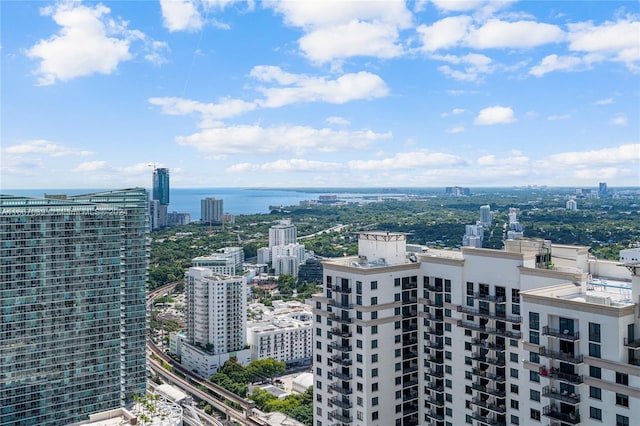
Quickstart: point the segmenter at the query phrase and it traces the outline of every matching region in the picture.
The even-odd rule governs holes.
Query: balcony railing
[[[503,344],[496,344],[485,339],[476,338],[472,338],[472,345],[498,351],[505,351],[505,345]]]
[[[344,387],[341,385],[334,383],[332,383],[327,387],[331,390],[340,393],[344,395],[348,395],[352,393],[352,388],[348,387]]]
[[[426,387],[436,392],[440,393],[444,392],[444,386],[436,384],[438,383],[434,381],[429,381],[431,382],[427,382]]]
[[[338,369],[332,369],[331,372],[332,376],[342,380],[350,380],[352,379],[352,375],[348,373],[345,373]]]
[[[479,300],[492,302],[497,303],[506,303],[506,298],[502,296],[498,296],[492,295],[476,292],[475,291],[473,297]]]
[[[403,401],[406,402],[412,400],[417,399],[419,394],[418,391],[417,391],[413,390],[415,391],[403,392]]]
[[[444,305],[442,300],[437,301],[437,302],[432,299],[426,299],[426,303],[425,304],[432,307],[443,307]]]
[[[568,404],[575,405],[580,403],[580,394],[570,393],[566,390],[561,392],[557,389],[549,386],[544,386],[542,396],[546,397],[564,402]]]
[[[439,413],[435,410],[427,409],[425,413],[426,416],[437,420],[442,421],[444,420],[444,414]]]
[[[473,398],[472,399],[472,404],[482,407],[486,409],[497,413],[502,414],[506,413],[506,405],[503,404],[499,405],[490,403],[486,400],[483,400],[479,398],[475,397]]]
[[[350,293],[352,292],[352,288],[349,286],[331,285],[327,285],[328,289],[330,289],[336,292],[343,293]]]
[[[575,364],[579,364],[583,362],[583,355],[576,355],[569,353],[549,350],[544,346],[539,348],[539,354],[546,357],[560,360],[564,362]]]
[[[545,325],[542,330],[542,334],[554,337],[561,338],[559,339],[574,341],[579,340],[579,332],[575,331],[576,332],[571,332],[568,330],[562,330],[551,328]]]
[[[346,416],[342,414],[341,414],[339,410],[335,410],[329,413],[329,417],[337,420],[343,423],[351,423],[354,419],[350,416]]]
[[[330,347],[335,350],[342,352],[348,352],[352,351],[352,346],[350,345],[343,345],[338,342],[335,342],[335,341],[331,343]]]
[[[353,309],[354,305],[350,303],[344,303],[338,300],[333,300],[333,299],[329,301],[329,304],[330,306],[342,309]]]
[[[329,397],[329,402],[334,405],[335,405],[344,409],[348,409],[352,408],[352,403],[348,400],[343,400],[342,397],[335,396],[330,398]]]
[[[429,396],[426,398],[429,403],[439,407],[443,407],[445,403],[445,401],[443,397],[439,397]]]
[[[515,323],[519,323],[523,320],[521,316],[516,316],[505,314],[499,314],[495,312],[483,311],[465,306],[461,305],[457,305],[457,312],[465,313],[465,314],[477,316],[491,319],[495,319]]]
[[[486,425],[493,426],[504,426],[507,424],[503,421],[498,421],[497,417],[491,416],[484,416],[480,414],[481,413],[477,411],[472,413],[472,418]]]
[[[548,370],[544,365],[539,371],[541,376],[546,377],[557,380],[567,382],[573,384],[579,384],[583,383],[583,376],[571,373],[562,372],[554,368]]]
[[[636,349],[640,348],[640,339],[636,338],[632,339],[626,338],[624,338],[624,346],[627,347],[631,348]]]
[[[471,387],[475,390],[495,396],[503,398],[507,395],[504,391],[497,390],[499,389],[488,387],[490,386],[483,385],[477,382],[473,382]]]
[[[443,349],[443,343],[440,341],[433,341],[427,340],[429,341],[425,341],[425,345],[429,347],[429,348],[438,349]]]
[[[332,334],[338,336],[346,338],[348,338],[352,336],[352,332],[348,330],[344,330],[338,327],[335,327],[331,329]]]
[[[488,372],[479,368],[473,368],[472,370],[472,374],[481,377],[500,383],[505,382],[505,378],[503,376],[499,376],[493,373]]]
[[[352,365],[352,360],[348,358],[343,358],[341,354],[332,355],[329,359],[333,362],[344,366],[348,366]]]
[[[457,326],[477,331],[488,334],[492,334],[510,338],[515,339],[521,339],[522,335],[521,331],[491,328],[492,327],[480,326],[479,324],[467,321],[459,320],[457,322]]]
[[[543,407],[543,415],[559,420],[563,422],[572,424],[576,424],[580,423],[580,415],[576,411],[564,412],[559,410],[556,406],[551,405]]]
[[[343,317],[334,313],[332,313],[329,317],[332,321],[336,321],[336,322],[348,324],[353,323],[353,318],[347,317]]]

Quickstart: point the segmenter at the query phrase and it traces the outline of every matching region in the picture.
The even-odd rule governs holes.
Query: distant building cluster
[[[448,195],[459,197],[460,196],[471,196],[471,192],[470,188],[466,187],[453,186],[451,187],[446,187],[444,192]]]
[[[508,215],[508,227],[506,239],[511,240],[518,239],[524,237],[523,226],[519,221],[520,209],[516,208],[510,208]]]
[[[297,243],[297,228],[288,220],[282,220],[269,229],[269,247],[263,247],[258,249],[257,254],[257,263],[262,264],[270,264],[274,270],[276,275],[288,274],[297,277],[300,265],[306,261],[308,256],[304,245]]]

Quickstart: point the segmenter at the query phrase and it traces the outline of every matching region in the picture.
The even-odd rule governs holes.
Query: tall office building
[[[269,228],[269,247],[280,246],[297,243],[297,230],[296,226],[292,224],[289,220],[280,220],[279,223]]]
[[[223,221],[223,199],[217,199],[214,197],[207,197],[201,201],[201,223],[211,223],[213,222],[218,223]]]
[[[482,225],[487,227],[491,226],[492,220],[492,215],[490,205],[484,205],[480,207],[480,216],[479,221]]]
[[[588,247],[555,245],[545,240],[507,240],[504,251],[465,247],[457,252],[431,249],[406,255],[405,235],[385,232],[367,232],[359,235],[358,256],[324,261],[324,293],[314,296],[314,419],[316,425],[471,425],[482,426],[542,424],[558,426],[581,425],[630,425],[640,414],[640,347],[638,309],[640,294],[640,264],[632,261],[624,266],[588,257]]]
[[[153,202],[151,204],[151,228],[156,229],[168,226],[168,206],[170,201],[169,168],[154,168],[153,175],[152,198]]]
[[[148,258],[147,227],[147,192],[143,189],[130,189],[79,196],[42,199],[8,196],[0,196],[0,402],[0,425],[61,425],[84,420],[88,414],[120,407],[130,402],[134,394],[144,394],[146,390],[146,310],[145,297]]]
[[[600,182],[599,185],[598,195],[601,197],[606,197],[608,194],[608,187],[606,182]]]

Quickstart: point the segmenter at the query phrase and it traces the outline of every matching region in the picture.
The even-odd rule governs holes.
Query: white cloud
[[[569,49],[575,51],[599,54],[602,60],[607,59],[625,63],[629,69],[636,71],[640,71],[640,43],[638,42],[640,35],[640,21],[628,18],[612,22],[608,21],[598,26],[590,22],[582,22],[569,25]]]
[[[353,160],[348,162],[350,169],[359,171],[370,170],[400,170],[426,167],[439,168],[464,165],[466,162],[460,157],[449,154],[425,151],[424,150],[411,152],[399,153],[392,157],[379,160]]]
[[[172,97],[154,97],[147,100],[153,105],[160,106],[162,113],[170,115],[185,115],[197,113],[208,119],[220,119],[232,117],[255,109],[258,105],[254,102],[249,102],[237,99],[227,98],[222,98],[216,103],[204,103],[197,101],[182,98]]]
[[[568,166],[588,168],[598,166],[605,166],[628,163],[631,164],[640,164],[640,144],[626,144],[615,147],[581,152],[569,152],[554,154],[549,156],[539,162],[546,167],[564,167]]]
[[[110,9],[100,3],[92,7],[73,2],[64,2],[41,9],[41,14],[52,18],[61,28],[58,33],[47,39],[42,39],[25,52],[27,56],[40,61],[36,74],[40,85],[49,85],[59,81],[68,81],[78,77],[91,75],[95,73],[110,74],[117,70],[119,64],[134,57],[130,49],[132,42],[142,42],[148,52],[145,56],[156,64],[160,62],[160,52],[167,48],[166,44],[157,44],[140,31],[127,29],[127,23],[109,18]]]
[[[177,144],[194,147],[200,151],[218,154],[261,154],[279,152],[292,152],[297,155],[310,151],[331,152],[367,148],[374,142],[391,138],[391,133],[376,133],[370,130],[352,131],[338,131],[327,128],[318,129],[305,126],[279,126],[264,128],[257,125],[237,125],[233,126],[207,129],[189,136],[181,136],[176,138]]]
[[[444,131],[447,133],[454,134],[461,133],[465,131],[465,129],[463,126],[460,126],[456,127],[450,128]]]
[[[231,173],[248,172],[264,172],[268,173],[273,172],[323,172],[339,170],[342,166],[340,163],[331,162],[313,161],[302,159],[289,159],[287,160],[278,160],[261,164],[241,163],[233,165],[227,168],[226,171]]]
[[[89,161],[87,162],[83,162],[77,165],[73,170],[75,172],[83,172],[81,173],[93,172],[104,169],[108,166],[106,161]]]
[[[547,73],[554,71],[574,71],[584,69],[585,65],[580,57],[572,56],[558,56],[556,53],[543,58],[540,64],[531,68],[529,73],[537,77],[540,77]]]
[[[547,120],[551,121],[555,121],[564,120],[571,118],[571,115],[569,114],[564,114],[560,115],[551,115],[547,117]]]
[[[488,107],[481,110],[478,115],[475,119],[474,123],[478,125],[485,125],[506,124],[516,121],[514,112],[511,107],[494,106],[492,107]]]
[[[626,126],[628,122],[627,117],[626,115],[622,114],[618,114],[610,120],[610,124],[618,126]]]
[[[466,44],[471,47],[482,49],[505,48],[529,48],[545,44],[559,42],[564,40],[565,36],[562,30],[556,26],[544,23],[529,21],[522,21],[510,22],[493,19],[487,22],[481,27],[470,32]]]
[[[462,114],[462,113],[466,112],[466,110],[461,108],[454,108],[451,112],[451,114],[456,115]]]
[[[377,75],[363,71],[356,73],[344,74],[333,81],[324,77],[311,77],[303,75],[287,73],[274,66],[257,66],[252,69],[250,76],[260,81],[267,82],[276,82],[290,87],[261,87],[257,89],[265,96],[265,100],[259,100],[260,105],[266,107],[278,107],[295,103],[321,101],[336,104],[340,104],[359,99],[370,99],[382,97],[388,95],[388,89],[384,81]]]
[[[444,74],[452,78],[463,81],[476,81],[481,74],[488,74],[493,72],[492,59],[482,54],[471,53],[463,56],[447,55],[434,55],[433,59],[445,61],[455,65],[462,65],[465,67],[461,70],[456,70],[447,65],[441,66],[437,69]]]
[[[162,13],[164,26],[172,32],[185,30],[189,31],[193,31],[201,29],[203,25],[203,21],[197,8],[193,1],[189,0],[160,0],[161,10]]]
[[[83,150],[79,150],[71,148],[46,140],[39,139],[29,141],[19,144],[6,147],[4,150],[7,154],[42,154],[54,157],[59,157],[75,155],[82,156],[87,156],[92,154],[91,152]]]
[[[445,49],[453,47],[460,43],[466,37],[471,21],[471,17],[465,16],[458,16],[454,17],[448,17],[434,23],[430,26],[426,25],[420,25],[415,29],[421,37],[422,45],[421,49],[428,52],[432,52],[441,49]]]
[[[512,152],[512,156],[503,158],[499,158],[492,154],[481,157],[477,159],[477,165],[484,167],[501,167],[505,166],[516,167],[521,167],[526,166],[529,162],[529,158],[523,155],[517,151]]]
[[[412,15],[403,1],[368,2],[358,1],[288,1],[267,3],[267,7],[272,7],[283,16],[287,25],[301,28],[305,33],[299,40],[299,46],[304,55],[312,61],[320,63],[330,62],[354,56],[370,56],[382,58],[390,58],[400,55],[403,49],[399,39],[399,29],[408,28],[412,23]]]
[[[607,105],[615,103],[613,98],[605,98],[607,99],[602,99],[594,102],[594,105]]]
[[[334,116],[330,117],[328,117],[325,121],[329,124],[337,125],[342,126],[347,126],[351,123],[348,120],[342,117]]]

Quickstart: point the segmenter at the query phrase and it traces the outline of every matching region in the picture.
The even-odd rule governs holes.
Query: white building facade
[[[192,266],[197,267],[205,267],[218,274],[234,276],[238,275],[242,275],[243,271],[244,255],[244,251],[242,247],[224,247],[217,252],[207,256],[203,256],[192,259]]]
[[[280,246],[291,244],[295,244],[297,241],[297,230],[296,226],[292,224],[289,220],[280,220],[279,223],[269,228],[269,247]]]
[[[405,235],[373,232],[359,235],[359,257],[334,259],[324,262],[324,292],[314,297],[314,413],[316,426],[343,424],[376,426],[399,425],[583,425],[601,424],[626,425],[640,415],[640,338],[636,338],[638,294],[631,292],[631,279],[634,275],[634,289],[640,288],[636,276],[614,262],[590,261],[586,247],[554,246],[545,241],[511,241],[507,250],[464,248],[459,252],[432,249],[406,256]],[[607,306],[597,294],[595,275],[619,280],[623,284],[608,289],[622,293]]]

